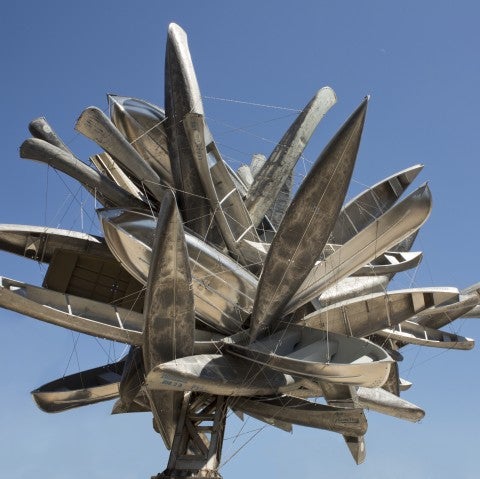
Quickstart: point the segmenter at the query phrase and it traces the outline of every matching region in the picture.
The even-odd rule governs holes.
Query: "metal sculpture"
[[[364,436],[368,427],[363,408],[415,422],[423,417],[423,410],[399,397],[409,384],[398,376],[399,351],[406,343],[441,348],[471,349],[474,341],[438,329],[461,316],[479,315],[480,284],[459,292],[456,288],[430,288],[387,291],[386,287],[396,273],[418,266],[423,254],[410,251],[416,235],[431,211],[431,194],[426,185],[399,199],[423,167],[416,165],[386,178],[343,206],[358,151],[369,98],[365,98],[325,148],[290,202],[293,170],[318,123],[337,100],[332,89],[323,87],[308,103],[267,160],[258,158],[235,173],[223,160],[205,122],[202,101],[184,31],[174,23],[169,27],[166,56],[165,111],[143,100],[109,95],[110,118],[97,108],[87,108],[77,121],[76,129],[105,150],[91,158],[94,169],[79,161],[42,118],[30,123],[32,136],[20,148],[21,157],[44,162],[78,180],[105,206],[97,211],[104,234],[103,238],[65,230],[18,225],[0,225],[0,249],[49,264],[42,287],[1,277],[0,306],[75,331],[131,345],[128,354],[121,361],[67,376],[44,385],[31,393],[41,410],[52,413],[116,398],[113,413],[152,411],[155,428],[171,451],[167,469],[156,477],[218,477],[227,409],[246,414],[287,431],[295,424],[327,430],[342,434],[357,464],[365,459]],[[322,397],[326,404],[310,401]]]

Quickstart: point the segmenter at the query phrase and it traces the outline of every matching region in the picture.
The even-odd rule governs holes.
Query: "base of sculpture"
[[[223,479],[218,470],[221,456],[227,409],[227,398],[222,396],[214,396],[196,393],[185,393],[181,413],[177,425],[167,469],[151,479],[180,479],[184,478],[197,479]]]
[[[222,476],[216,471],[206,471],[196,472],[190,471],[193,475],[189,475],[189,471],[176,471],[170,472],[167,470],[151,478],[152,479],[186,479],[184,478],[193,479],[222,479]]]

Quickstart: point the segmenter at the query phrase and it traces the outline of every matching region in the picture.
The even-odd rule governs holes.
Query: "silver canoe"
[[[143,315],[137,312],[106,303],[92,300],[74,295],[62,293],[0,276],[0,306],[27,316],[52,324],[93,336],[129,344],[133,346],[142,346],[144,321]],[[197,329],[195,333],[194,354],[207,354],[217,350],[217,343],[222,339],[223,335]]]
[[[419,188],[399,203],[394,206],[340,247],[323,261],[315,265],[286,307],[284,313],[291,312],[320,295],[323,291],[334,283],[348,276],[386,251],[421,227],[427,219],[431,211],[432,203],[430,190],[426,184]]]
[[[473,348],[475,343],[473,339],[467,338],[451,333],[445,331],[427,327],[411,321],[405,321],[393,328],[387,328],[377,332],[377,334],[388,339],[401,342],[402,343],[439,348],[452,349],[469,350]]]
[[[250,324],[251,341],[255,340],[271,323],[280,318],[284,309],[309,274],[327,241],[343,202],[349,185],[359,147],[368,101],[367,97],[347,120],[320,155],[302,183],[286,212],[268,252],[258,286]]]
[[[382,275],[391,275],[417,267],[421,261],[423,256],[423,252],[413,252],[387,251],[370,263],[363,267],[353,273],[355,276]]]
[[[59,249],[72,251],[83,254],[88,254],[100,257],[108,260],[112,260],[113,256],[108,249],[103,238],[84,233],[61,229],[26,225],[6,224],[0,224],[0,249],[4,251],[12,253],[32,259],[40,262],[49,263],[54,255],[55,250]]]
[[[232,402],[231,407],[242,412],[256,416],[260,416],[265,419],[278,420],[287,423],[326,430],[347,435],[361,435],[366,433],[367,427],[367,423],[364,415],[362,409],[358,408],[353,409],[340,408],[314,403],[294,397],[282,396],[282,397],[262,399],[239,398]]]
[[[117,398],[119,393],[119,383],[124,366],[124,360],[119,362],[92,369],[60,378],[54,381],[48,383],[35,390],[31,393],[38,407],[45,412],[51,413],[60,412],[74,408],[88,405]]]
[[[110,304],[96,301],[68,294],[61,293],[10,279],[0,277],[0,306],[34,318],[72,330],[98,337],[140,346],[142,342],[143,316],[139,313]]]
[[[112,121],[119,130],[137,151],[150,165],[166,184],[172,185],[172,177],[164,124],[165,120],[165,112],[161,108],[146,101],[135,98],[118,96],[109,94],[108,99],[110,110],[110,114]]]
[[[368,409],[394,417],[407,420],[412,422],[416,422],[420,420],[424,417],[425,413],[421,408],[381,388],[369,388],[359,387],[357,391],[357,398],[359,405],[363,408]]]
[[[172,191],[166,191],[160,207],[153,245],[151,262],[146,288],[144,310],[143,349],[142,347],[144,369],[146,374],[157,364],[186,356],[191,356],[194,352],[195,316],[191,274],[182,220]],[[180,415],[184,394],[172,391],[152,391],[146,391],[156,426],[168,449],[172,448],[176,426]]]
[[[297,162],[319,123],[328,111],[337,101],[334,91],[329,87],[324,87],[318,91],[305,107],[280,140],[268,159],[255,175],[245,200],[245,204],[255,226],[259,226],[263,218],[275,202],[283,186],[292,173]]]
[[[151,370],[146,379],[146,387],[151,390],[184,391],[197,391],[215,395],[236,396],[255,396],[260,395],[265,396],[286,393],[297,389],[303,385],[302,379],[295,378],[281,371],[265,370],[264,366],[236,357],[225,356],[218,354],[206,354],[182,358],[158,365]]]
[[[167,40],[165,64],[165,107],[166,119],[165,126],[174,188],[176,189],[178,203],[185,223],[192,230],[203,237],[207,236],[210,232],[211,211],[200,178],[196,169],[193,155],[183,123],[185,115],[190,112],[204,114],[201,95],[189,49],[186,32],[176,24],[169,24]]]
[[[309,314],[300,321],[302,325],[317,329],[358,337],[363,337],[374,333],[379,330],[396,325],[412,317],[416,314],[426,309],[458,297],[459,291],[455,288],[440,288],[422,288],[393,291],[362,296],[332,305]]]
[[[31,138],[24,141],[20,148],[20,154],[21,158],[30,159],[45,163],[75,179],[81,183],[89,192],[105,206],[122,206],[143,207],[144,203],[134,196],[120,187],[106,176],[87,165],[70,153],[62,149],[43,140],[35,138]]]
[[[186,232],[185,234],[193,281],[193,289],[195,301],[195,310],[199,319],[219,332],[230,333],[237,332],[250,314],[257,285],[257,278],[240,266],[232,259],[224,255],[192,234]],[[156,218],[147,213],[133,210],[106,209],[98,211],[106,241],[111,251],[128,272],[142,283],[146,285],[150,262]]]
[[[161,183],[161,179],[157,174],[124,137],[121,133],[106,115],[98,107],[88,107],[82,113],[76,122],[75,129],[99,145],[116,160],[122,168],[129,172],[142,184],[150,191],[156,200],[161,201],[165,188]]]
[[[357,233],[363,229],[389,209],[394,204],[416,177],[423,168],[423,165],[415,165],[392,175],[369,188],[348,202],[342,209],[339,215],[331,236],[331,242],[341,244],[345,243],[354,237]]]
[[[391,365],[394,361],[390,357],[382,348],[367,340],[327,332],[301,326],[291,326],[287,329],[279,331],[263,339],[255,341],[247,345],[248,333],[240,333],[224,340],[225,350],[230,354],[241,357],[275,370],[301,377],[314,378],[318,380],[334,383],[370,387],[379,387],[383,385],[388,377]]]

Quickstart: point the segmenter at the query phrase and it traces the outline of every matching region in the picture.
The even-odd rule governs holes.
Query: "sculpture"
[[[183,29],[171,24],[167,43],[165,110],[139,99],[109,96],[111,119],[94,106],[84,110],[75,128],[103,148],[104,153],[91,158],[94,169],[79,161],[42,118],[30,123],[32,137],[21,145],[20,156],[47,163],[81,182],[105,207],[98,211],[104,238],[62,230],[14,225],[0,225],[0,242],[2,249],[50,264],[42,288],[3,277],[0,290],[0,306],[73,330],[130,344],[130,352],[121,361],[56,380],[32,392],[40,408],[53,412],[116,398],[114,413],[152,411],[155,427],[172,453],[166,470],[157,477],[216,477],[218,472],[227,407],[287,430],[294,424],[325,429],[342,434],[357,464],[365,459],[366,408],[416,422],[424,415],[422,409],[400,398],[400,391],[409,386],[398,375],[399,350],[405,343],[444,348],[471,349],[473,341],[439,329],[460,316],[478,315],[479,284],[461,291],[454,288],[431,288],[385,291],[394,274],[418,265],[422,254],[410,251],[417,232],[430,214],[431,196],[426,184],[402,200],[398,200],[422,168],[419,164],[388,177],[342,207],[358,152],[368,101],[366,97],[326,147],[290,203],[292,171],[313,131],[337,98],[328,86],[318,91],[286,133],[266,162],[233,172],[223,160],[205,122],[201,97]],[[307,400],[324,397],[326,405]]]

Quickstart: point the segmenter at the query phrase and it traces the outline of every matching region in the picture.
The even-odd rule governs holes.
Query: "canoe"
[[[176,192],[180,210],[185,223],[190,229],[204,238],[209,235],[211,226],[211,210],[197,170],[188,138],[183,123],[186,113],[193,113],[204,114],[201,95],[189,49],[186,32],[175,24],[170,24],[168,30],[165,63],[165,111],[166,117],[165,126],[174,188]]]
[[[226,245],[230,252],[237,260],[242,265],[253,271],[260,272],[265,253],[261,253],[258,249],[252,246],[249,242],[260,243],[260,240],[242,198],[212,139],[207,146],[205,138],[209,136],[204,120],[203,115],[195,113],[187,113],[184,118],[183,123],[192,153],[194,164],[214,215],[215,222]]]
[[[350,182],[360,142],[368,101],[367,97],[347,120],[320,155],[302,183],[286,212],[268,252],[258,286],[250,324],[251,341],[255,340],[272,322],[280,318],[284,309],[309,274],[327,241],[343,202]]]
[[[0,224],[0,249],[4,251],[12,253],[32,259],[40,262],[49,263],[54,255],[55,251],[59,249],[94,255],[109,260],[115,259],[107,247],[103,238],[79,232],[68,230],[35,226],[10,224]]]
[[[172,192],[168,191],[165,195],[160,208],[154,239],[151,262],[146,287],[144,311],[143,346],[143,355],[146,374],[157,364],[193,354],[195,334],[195,321],[194,300],[192,290],[192,280],[182,221]]]
[[[157,201],[161,202],[165,189],[158,175],[125,138],[107,116],[98,107],[88,107],[82,113],[76,122],[75,129],[79,132],[99,145],[117,161],[121,168],[128,172],[144,186],[153,196]]]
[[[102,153],[90,156],[90,160],[95,166],[98,171],[109,178],[123,189],[147,204],[148,204],[148,200],[145,194],[128,176],[118,165],[112,157],[106,152],[102,152]]]
[[[313,328],[356,337],[363,337],[374,333],[379,330],[396,325],[414,316],[421,311],[454,298],[458,298],[459,292],[457,288],[443,288],[419,288],[385,292],[362,296],[332,305],[309,314],[300,320],[300,324]]]
[[[339,408],[316,403],[293,397],[286,396],[278,397],[262,399],[244,398],[238,398],[231,402],[230,406],[247,414],[259,415],[265,418],[303,426],[326,430],[347,435],[361,435],[366,433],[367,427],[367,423],[361,408]]]
[[[52,324],[93,336],[129,344],[133,346],[142,346],[144,321],[143,315],[137,312],[106,303],[92,300],[39,287],[4,277],[0,277],[0,306],[27,316]],[[194,354],[208,354],[218,351],[217,343],[225,336],[213,332],[196,329],[195,333]]]
[[[173,184],[164,123],[165,121],[165,112],[161,108],[146,101],[140,99],[109,94],[107,95],[110,108],[110,114],[112,121],[118,129],[143,158],[147,161],[154,171],[159,175],[163,182],[169,185]]]
[[[421,227],[427,219],[431,211],[432,204],[431,193],[426,184],[419,188],[399,203],[394,206],[362,230],[325,259],[313,267],[304,281],[285,308],[283,314],[291,312],[317,297],[326,289],[336,282],[348,276],[386,251]]]
[[[60,171],[66,174],[80,183],[99,201],[105,206],[122,206],[143,207],[147,205],[120,187],[106,176],[87,165],[70,153],[62,149],[43,140],[35,138],[31,138],[24,141],[20,148],[20,157],[37,161],[47,164]]]
[[[412,422],[416,422],[420,420],[424,417],[425,413],[421,408],[381,388],[369,388],[359,387],[357,390],[357,397],[359,406],[363,408],[368,409],[394,417],[407,420]]]
[[[394,174],[369,188],[351,200],[342,208],[332,232],[330,241],[333,243],[343,244],[352,239],[355,235],[388,210],[398,199],[417,176],[423,168],[423,165],[415,165],[411,167]]]
[[[185,234],[193,281],[193,290],[195,301],[195,309],[198,319],[217,331],[228,334],[238,331],[251,312],[257,284],[257,278],[228,257],[187,231]],[[99,216],[108,246],[117,259],[131,275],[142,283],[146,284],[150,262],[156,218],[143,211],[115,209],[104,209],[98,211]]]
[[[148,374],[155,365],[186,356],[191,356],[194,352],[195,322],[194,299],[192,289],[192,280],[182,221],[173,192],[166,191],[159,212],[154,238],[151,261],[146,287],[144,313],[143,346],[142,350],[145,374]],[[169,450],[172,446],[176,428],[182,406],[184,394],[173,391],[149,391],[147,394],[156,426]]]
[[[302,380],[280,371],[266,370],[263,366],[241,358],[216,354],[205,354],[186,357],[158,365],[152,369],[147,376],[145,385],[150,390],[183,391],[192,391],[203,392],[214,395],[235,396],[266,396],[286,393],[302,387]]]
[[[40,117],[31,121],[28,126],[29,130],[33,137],[43,140],[63,150],[68,153],[73,155],[72,152],[56,133],[51,126],[44,117]]]
[[[394,328],[386,328],[375,333],[385,338],[407,344],[412,344],[430,347],[450,349],[469,350],[473,348],[475,343],[473,339],[467,338],[451,333],[445,331],[427,327],[408,320],[399,324]]]
[[[263,339],[248,344],[249,333],[241,333],[223,340],[226,353],[240,357],[262,365],[277,371],[299,377],[314,378],[318,380],[334,383],[368,387],[379,387],[383,385],[388,377],[393,360],[381,347],[367,340],[318,330],[301,326],[290,326],[286,329],[279,331]]]
[[[246,198],[245,203],[254,224],[257,228],[264,217],[275,202],[283,186],[291,174],[316,128],[324,116],[337,101],[334,91],[329,87],[321,88],[304,108],[274,149],[269,158],[255,176]]]
[[[61,412],[70,409],[97,403],[117,398],[119,393],[119,383],[122,373],[124,365],[124,360],[115,363],[109,364],[63,377],[48,383],[35,390],[31,393],[37,405],[42,411],[50,413]]]
[[[438,329],[446,325],[459,318],[469,314],[479,301],[479,296],[475,293],[470,293],[464,294],[463,291],[457,301],[451,301],[444,304],[418,314],[412,321],[416,322],[421,325],[431,328]]]
[[[397,273],[409,270],[418,266],[422,260],[423,254],[422,252],[406,252],[388,251],[370,263],[363,267],[353,273],[355,276],[382,275],[393,275]]]
[[[143,316],[139,313],[110,304],[92,300],[35,286],[0,276],[0,306],[13,311],[65,328],[97,337],[137,345],[142,345]]]

